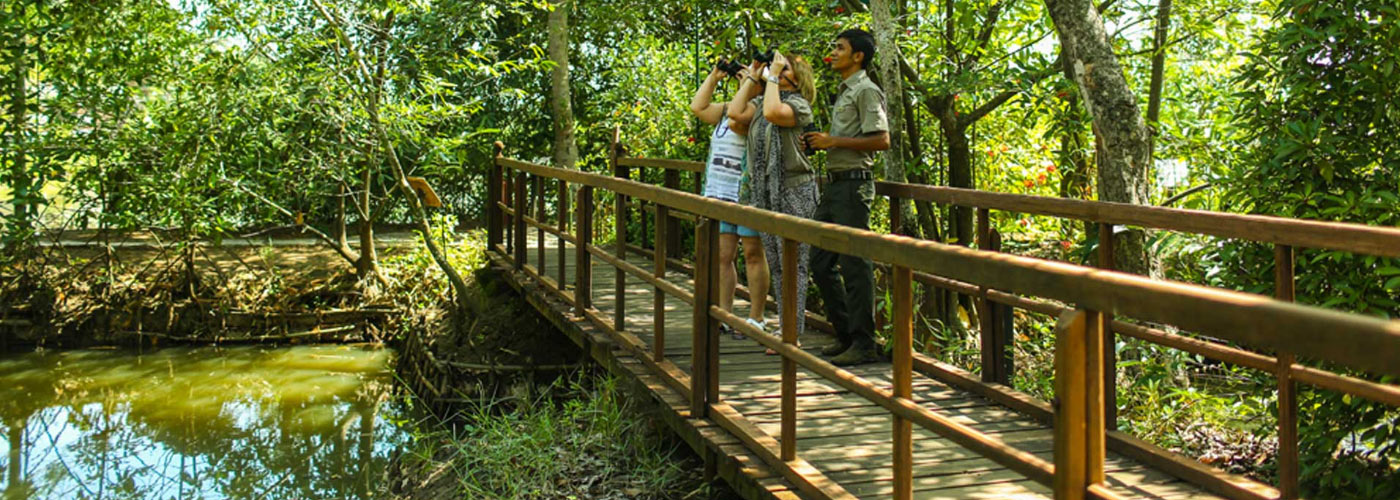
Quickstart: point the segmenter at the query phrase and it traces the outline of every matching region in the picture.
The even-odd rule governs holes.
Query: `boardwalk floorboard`
[[[859,498],[886,498],[892,493],[892,419],[885,409],[799,367],[797,381],[797,455]],[[1049,499],[1051,490],[928,430],[914,427],[914,497],[924,499]],[[913,381],[913,400],[945,417],[1047,460],[1052,459],[1053,430],[1029,417],[917,373]],[[758,428],[776,438],[780,435],[780,357],[765,355],[756,341],[721,335],[719,347],[720,398]],[[731,456],[739,474],[746,474],[772,498],[800,498],[799,489],[746,449],[740,440],[709,420],[690,418],[686,397],[674,391],[656,375],[646,375],[646,367],[634,358],[627,358],[636,372],[646,376],[646,385],[658,394],[721,453]],[[1105,464],[1108,486],[1126,498],[1211,498],[1197,487],[1111,452]],[[668,296],[665,302],[665,356],[688,375],[691,362],[691,309],[682,299]],[[654,286],[639,278],[627,278],[625,330],[650,346],[653,341]],[[610,323],[616,311],[613,292],[616,269],[594,257],[592,304]],[[849,371],[889,391],[892,384],[891,364],[885,362],[856,367]],[[813,353],[832,339],[824,334],[810,330],[801,334],[803,349]],[[545,254],[550,275],[558,277],[556,239],[549,237]],[[685,289],[694,289],[689,277],[671,270],[665,279]],[[573,292],[574,251],[565,251],[568,289]],[[632,252],[627,259],[645,270],[652,267],[650,259]],[[747,316],[749,303],[736,297],[734,314]],[[771,329],[776,330],[776,313],[767,312]],[[530,231],[530,248],[534,250],[534,231]],[[538,255],[530,251],[531,266]]]

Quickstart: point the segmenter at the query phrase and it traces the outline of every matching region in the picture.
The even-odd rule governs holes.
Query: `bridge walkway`
[[[800,367],[797,376],[797,454],[850,494],[859,498],[889,498],[893,491],[890,452],[893,442],[893,422],[887,409]],[[915,498],[1051,498],[1051,490],[1021,474],[921,427],[913,428],[913,490]],[[918,404],[1043,459],[1052,460],[1054,435],[1051,426],[917,372],[913,380],[913,398]],[[721,398],[768,436],[780,436],[780,357],[763,354],[764,348],[754,340],[720,336],[719,380]],[[1110,451],[1105,461],[1106,485],[1123,498],[1160,499],[1189,498],[1216,498],[1198,487]],[[666,295],[665,358],[689,375],[691,363],[691,308],[684,300]],[[626,331],[654,347],[653,316],[654,285],[630,275],[626,281]],[[892,387],[892,366],[888,361],[855,367],[849,371],[889,391]],[[611,319],[616,309],[613,286],[594,286],[591,295],[593,307]],[[558,238],[545,237],[545,274],[559,274]],[[826,334],[811,328],[800,336],[803,349],[813,354],[832,339]],[[594,283],[613,284],[616,267],[591,258]],[[693,292],[695,282],[682,272],[669,272],[668,281]],[[566,289],[574,269],[574,245],[565,241]],[[659,399],[686,397],[665,384],[651,384],[651,390],[672,392],[655,396]],[[754,482],[772,477],[772,472],[757,466],[742,470],[761,477],[746,478]],[[651,264],[650,258],[632,252],[627,261],[643,269]],[[527,239],[531,256],[537,258],[538,240],[533,231]],[[747,314],[749,302],[736,297],[735,312]],[[798,488],[786,483],[768,492],[795,492]],[[567,303],[556,302],[557,313],[572,314]],[[548,287],[537,287],[533,293],[551,293]],[[514,279],[535,279],[527,274],[517,273]],[[587,323],[588,319],[574,316],[575,321]]]

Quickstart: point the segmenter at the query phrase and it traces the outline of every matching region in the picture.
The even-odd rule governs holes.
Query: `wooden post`
[[[1280,497],[1285,500],[1299,498],[1299,460],[1297,402],[1296,384],[1293,379],[1291,367],[1295,360],[1294,353],[1281,351],[1277,353],[1278,409],[1278,470]],[[1275,245],[1275,275],[1276,289],[1275,296],[1278,300],[1291,302],[1295,301],[1295,288],[1294,273],[1295,257],[1293,247],[1286,245]]]
[[[579,190],[575,213],[577,218],[576,230],[575,261],[576,265],[575,282],[575,295],[576,311],[579,317],[583,317],[585,310],[591,307],[591,257],[587,249],[592,243],[593,193],[593,186],[582,185]]]
[[[1105,481],[1106,431],[1105,385],[1108,381],[1104,373],[1105,368],[1102,343],[1106,340],[1104,314],[1093,310],[1085,310],[1085,357],[1086,415],[1086,449],[1087,455],[1086,472],[1088,484],[1100,484]]]
[[[534,217],[539,224],[537,228],[537,254],[538,262],[537,271],[540,277],[545,277],[547,268],[545,250],[545,243],[546,243],[544,226],[545,220],[544,181],[542,176],[535,176],[532,188],[535,200]]]
[[[515,226],[514,214],[506,214],[503,209],[505,236],[505,248],[508,255],[514,255],[514,250],[515,238],[514,234]],[[511,171],[503,169],[504,187],[502,203],[507,206],[514,208],[515,176]]]
[[[707,288],[708,293],[707,318],[707,348],[706,359],[708,366],[706,373],[706,400],[708,404],[721,402],[719,390],[720,370],[719,362],[720,356],[719,351],[720,337],[719,322],[708,314],[710,306],[719,304],[719,293],[720,289],[717,285],[719,278],[718,253],[719,221],[711,221],[706,235],[707,245],[709,249],[707,280],[710,284]]]
[[[992,304],[986,297],[987,287],[978,287],[983,295],[977,299],[978,322],[981,345],[981,379],[985,382],[997,382],[1002,379],[1000,362],[1001,352],[997,349],[998,343],[996,332],[999,323],[995,318]],[[991,251],[990,210],[985,208],[979,208],[977,212],[976,231],[975,235],[977,248],[981,250]]]
[[[709,236],[711,229],[716,223],[708,218],[697,219],[696,230],[695,285],[692,336],[691,403],[692,417],[706,417],[708,408],[707,394],[708,390],[709,350],[709,332],[712,319],[709,313],[712,283],[711,278],[715,260]]]
[[[656,204],[655,245],[653,256],[653,272],[656,277],[664,280],[666,276],[666,271],[668,243],[668,225],[664,221],[669,220],[669,208],[660,204]],[[666,296],[660,287],[654,288],[653,358],[658,362],[664,359],[666,322],[665,312]]]
[[[521,171],[516,174],[515,184],[514,203],[513,209],[515,213],[513,231],[515,240],[513,245],[514,265],[515,270],[522,270],[527,258],[526,233],[525,217],[527,204],[526,199],[527,173]]]
[[[491,163],[488,180],[486,209],[488,230],[488,249],[493,250],[503,242],[503,214],[498,204],[503,198],[503,187],[502,168],[498,162],[503,156],[504,143],[498,141],[493,144],[495,151],[495,156]]]
[[[627,197],[614,191],[614,233],[616,245],[616,255],[619,260],[626,262],[627,225]],[[620,332],[625,329],[626,317],[626,283],[627,273],[619,268],[615,274],[615,296],[614,329]],[[625,179],[629,177],[627,167],[620,165],[618,160],[620,151],[620,126],[614,129],[610,151],[610,164],[616,177]]]
[[[663,216],[660,205],[658,205],[657,218],[659,225],[664,219],[666,227],[665,234],[667,238],[665,245],[668,258],[682,258],[681,233],[678,219],[669,216],[669,210],[665,211],[667,215]],[[680,171],[668,168],[664,172],[663,186],[669,189],[680,190]]]
[[[1054,493],[1057,500],[1085,498],[1089,486],[1102,483],[1104,479],[1105,442],[1102,350],[1098,343],[1103,338],[1101,332],[1103,315],[1095,311],[1071,310],[1061,314],[1056,328],[1054,422],[1054,458],[1055,468]]]
[[[782,461],[790,461],[796,458],[796,362],[785,356],[781,359],[781,427],[780,440]],[[780,324],[782,341],[789,345],[796,345],[798,334],[796,327],[798,316],[795,300],[783,300],[780,305]],[[784,238],[782,244],[782,268],[786,270],[796,270],[798,265],[798,242]],[[797,272],[783,272],[781,278],[782,296],[790,298],[797,295]]]
[[[991,362],[995,367],[995,375],[991,381],[1011,386],[1014,373],[1014,319],[1013,310],[1011,306],[988,301],[989,322],[992,332]],[[989,232],[988,251],[1001,252],[1002,239],[1001,234],[992,228]]]
[[[560,232],[558,239],[558,284],[561,292],[567,289],[566,277],[567,273],[567,242],[563,235],[569,233],[569,190],[567,181],[560,179],[557,183],[558,228]]]
[[[894,331],[893,386],[893,397],[907,399],[912,398],[913,323],[912,308],[912,270],[906,267],[894,266],[893,272]],[[910,421],[896,416],[893,421],[893,438],[894,498],[903,500],[912,498],[913,475],[913,451],[912,426]]]
[[[1105,313],[1103,318],[1104,326],[1103,331],[1104,338],[1102,344],[1103,348],[1106,419],[1106,425],[1109,430],[1117,430],[1116,380],[1117,376],[1116,363],[1116,336],[1112,329],[1113,317],[1111,313]],[[1098,267],[1111,270],[1116,269],[1115,252],[1114,224],[1100,223],[1099,228]]]

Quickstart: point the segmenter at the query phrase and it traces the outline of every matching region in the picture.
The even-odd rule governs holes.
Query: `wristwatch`
[[[767,78],[768,83],[777,84],[781,81],[777,75],[770,75]]]

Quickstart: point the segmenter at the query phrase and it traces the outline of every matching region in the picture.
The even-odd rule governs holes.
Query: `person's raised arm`
[[[763,115],[767,121],[782,128],[790,128],[797,126],[797,119],[795,110],[781,99],[779,81],[783,72],[788,66],[788,62],[784,56],[775,52],[773,64],[770,69],[771,76],[765,90],[765,95],[763,103]]]
[[[734,98],[728,107],[728,116],[732,130],[743,135],[747,135],[748,126],[757,111],[750,101],[757,95],[758,89],[757,81],[753,75],[761,74],[763,64],[755,62],[747,71],[741,74],[741,85]]]
[[[724,103],[718,103],[712,102],[714,92],[718,84],[726,74],[716,66],[707,77],[705,81],[697,91],[690,104],[690,111],[703,122],[710,125],[717,125],[720,120],[725,118],[724,113]]]

